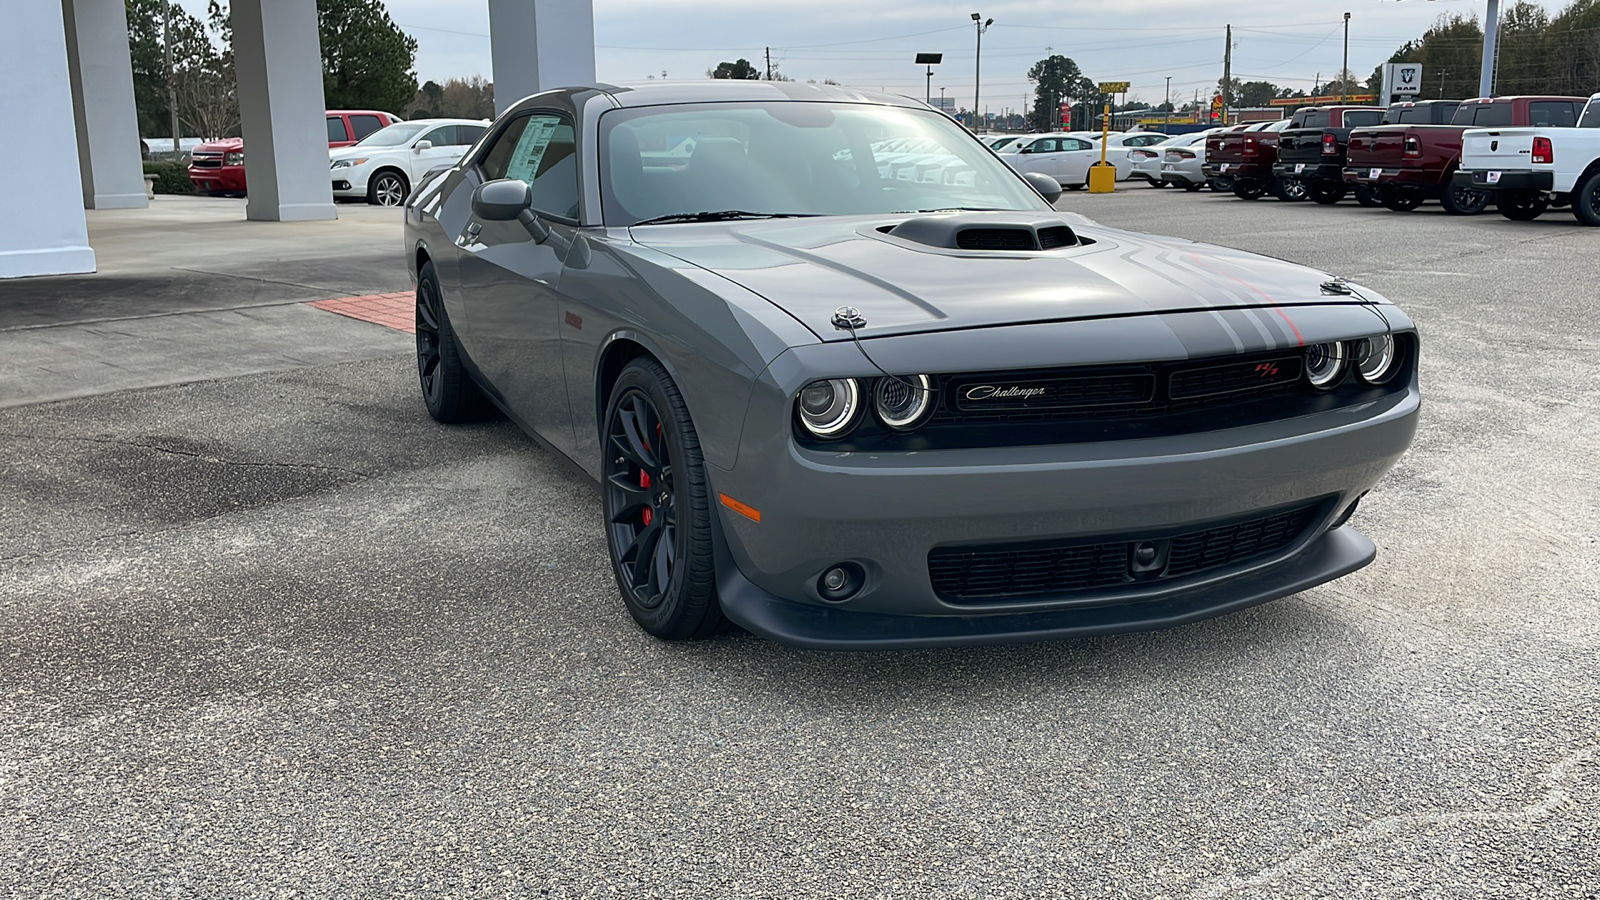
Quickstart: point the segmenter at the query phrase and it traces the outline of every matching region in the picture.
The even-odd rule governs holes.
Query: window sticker
[[[506,178],[521,180],[531,184],[558,125],[558,120],[545,118],[534,118],[529,122],[514,153],[507,172]]]

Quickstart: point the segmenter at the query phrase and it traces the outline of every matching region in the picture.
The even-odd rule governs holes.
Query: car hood
[[[195,146],[191,152],[199,151],[212,152],[234,152],[243,150],[244,143],[241,137],[231,137],[202,143]]]
[[[341,147],[333,148],[329,150],[330,161],[351,158],[370,157],[395,148],[381,148],[366,146],[349,145]]]
[[[635,241],[719,275],[763,297],[805,325],[822,340],[848,339],[849,334],[831,325],[836,308],[854,306],[867,321],[862,337],[1053,321],[1172,312],[1293,306],[1383,299],[1363,289],[1352,295],[1325,292],[1328,273],[1273,258],[1181,239],[1110,229],[1075,214],[1043,213],[1072,227],[1088,245],[1043,252],[966,251],[925,246],[881,232],[909,217],[839,217],[652,226],[631,229]]]

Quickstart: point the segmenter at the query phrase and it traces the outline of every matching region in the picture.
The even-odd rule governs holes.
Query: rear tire
[[[1596,171],[1580,181],[1571,194],[1571,205],[1574,216],[1581,223],[1587,226],[1600,226],[1600,171]]]
[[[1462,216],[1477,215],[1485,209],[1490,201],[1491,197],[1489,192],[1456,187],[1447,174],[1447,179],[1440,192],[1440,201],[1448,214]]]
[[[1354,197],[1361,206],[1368,208],[1375,208],[1383,206],[1383,202],[1369,186],[1362,184],[1356,184],[1353,189]]]
[[[1515,221],[1532,221],[1548,210],[1549,202],[1536,192],[1528,191],[1500,191],[1495,198],[1496,206],[1502,216]]]
[[[618,586],[629,612],[642,629],[663,640],[679,641],[705,638],[724,628],[725,621],[716,592],[712,542],[712,511],[702,452],[682,394],[665,369],[653,359],[644,356],[627,364],[614,384],[602,429],[602,487],[608,546]]]
[[[416,295],[416,342],[419,380],[425,404],[431,417],[442,424],[457,424],[482,420],[495,412],[493,405],[468,375],[463,356],[443,305],[435,269],[431,261],[424,264],[419,273]]]
[[[1343,199],[1347,194],[1347,189],[1342,185],[1313,184],[1307,186],[1307,192],[1310,199],[1319,205],[1334,205]]]
[[[1269,189],[1274,196],[1281,201],[1288,202],[1297,202],[1306,200],[1310,194],[1305,183],[1297,179],[1290,179],[1274,178]]]
[[[1420,206],[1424,199],[1422,193],[1409,189],[1383,186],[1378,189],[1378,195],[1384,207],[1397,212],[1411,212]]]

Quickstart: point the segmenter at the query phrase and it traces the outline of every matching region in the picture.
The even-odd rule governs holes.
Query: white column
[[[331,191],[321,61],[315,0],[234,0],[231,12],[248,193],[247,219],[277,221],[327,220],[337,218]]]
[[[0,107],[8,121],[25,128],[26,140],[0,140],[0,265],[0,278],[95,271],[95,257],[89,246],[77,153],[70,151],[76,140],[62,9],[58,2],[7,2],[4,24],[0,26]]]
[[[62,0],[84,207],[98,209],[147,207],[132,78],[125,0]]]
[[[595,47],[592,0],[489,0],[492,67],[496,113],[503,112],[528,95],[561,87],[595,82]]]

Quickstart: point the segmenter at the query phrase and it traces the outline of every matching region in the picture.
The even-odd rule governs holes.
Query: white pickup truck
[[[1454,178],[1457,187],[1493,192],[1501,215],[1517,220],[1532,220],[1552,206],[1570,205],[1576,218],[1585,225],[1600,226],[1600,94],[1592,95],[1574,122],[1553,122],[1546,126],[1471,129],[1464,133],[1461,162]]]

